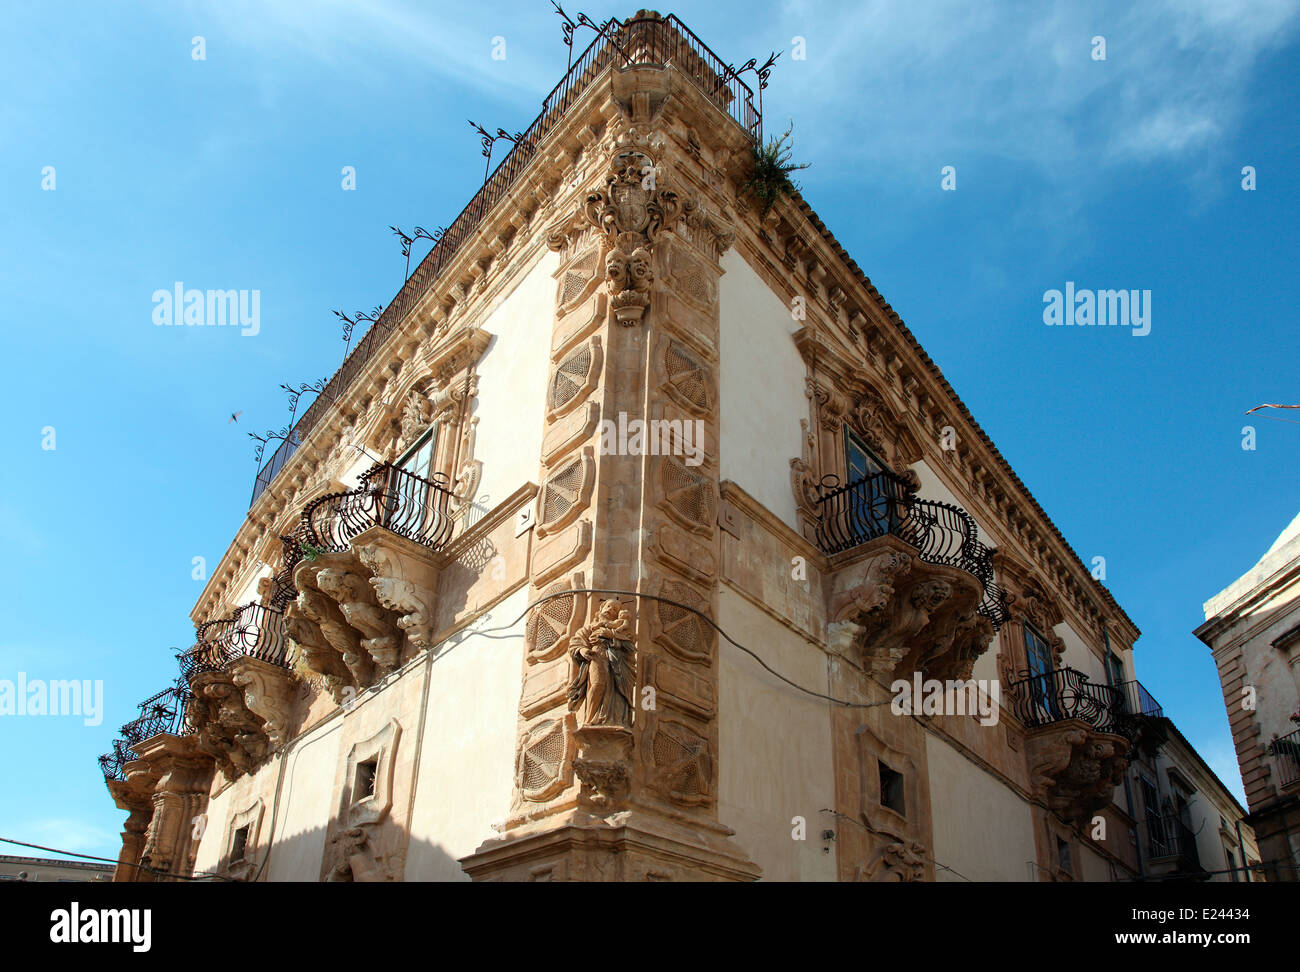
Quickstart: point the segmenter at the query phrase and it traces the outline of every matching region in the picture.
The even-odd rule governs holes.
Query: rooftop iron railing
[[[816,536],[820,550],[830,556],[886,535],[894,535],[916,549],[922,562],[958,568],[976,577],[984,591],[978,611],[998,628],[1007,620],[1005,592],[994,580],[992,549],[978,539],[978,527],[968,512],[952,504],[916,498],[906,481],[892,472],[884,471],[841,485],[833,475],[822,480]]]
[[[1268,752],[1274,759],[1274,764],[1277,770],[1278,785],[1284,788],[1300,783],[1300,729],[1284,736],[1275,738],[1268,744]]]
[[[672,14],[659,19],[637,18],[624,22],[613,36],[597,36],[546,98],[541,111],[459,215],[437,237],[437,241],[377,320],[357,343],[338,370],[256,475],[250,506],[259,498],[332,405],[376,354],[428,290],[467,239],[472,237],[488,213],[508,194],[535,155],[541,143],[588,88],[608,67],[673,63],[754,140],[762,141],[762,118],[753,103],[752,90],[711,49]]]
[[[456,521],[450,507],[452,496],[446,477],[438,473],[428,480],[392,464],[378,464],[363,475],[357,489],[323,496],[309,503],[302,513],[303,542],[318,552],[346,552],[353,540],[367,529],[380,527],[434,550],[441,550],[451,538]]]

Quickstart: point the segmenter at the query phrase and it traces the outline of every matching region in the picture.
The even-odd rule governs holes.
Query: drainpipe
[[[1250,870],[1246,866],[1248,862],[1248,858],[1241,830],[1241,818],[1237,818],[1235,822],[1235,827],[1238,843],[1238,848],[1241,859],[1243,871],[1243,878],[1245,882],[1250,883],[1252,879]]]

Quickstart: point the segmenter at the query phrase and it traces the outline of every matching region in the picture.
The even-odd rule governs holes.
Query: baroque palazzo
[[[195,644],[181,655],[178,681],[147,701],[101,762],[114,800],[128,814],[116,880],[161,880],[192,874],[247,881],[550,880],[1107,880],[1219,870],[1190,860],[1158,761],[1165,719],[1133,674],[1134,623],[1093,578],[890,306],[797,192],[763,212],[744,189],[763,130],[752,89],[677,19],[645,11],[609,26],[575,62],[527,131],[419,266],[258,475],[248,516],[194,607]],[[998,686],[995,718],[891,711],[892,682],[914,676]],[[604,423],[660,435],[657,448],[601,448]],[[1151,799],[1138,792],[1141,772],[1155,777]]]

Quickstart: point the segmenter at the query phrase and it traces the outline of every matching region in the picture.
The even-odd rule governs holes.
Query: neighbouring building
[[[1300,519],[1298,515],[1251,570],[1204,604],[1205,623],[1194,632],[1211,649],[1217,667],[1250,813],[1247,819],[1257,835],[1263,871],[1271,881],[1300,881]]]
[[[114,868],[108,864],[15,856],[0,855],[0,881],[52,882],[61,883],[107,882],[113,880]]]
[[[176,683],[146,702],[102,763],[115,802],[128,813],[118,880],[151,880],[192,873],[244,880],[1130,880],[1189,868],[1176,787],[1214,791],[1197,760],[1160,756],[1161,715],[1133,674],[1134,623],[1087,570],[891,307],[796,192],[763,211],[747,188],[763,126],[751,88],[676,18],[645,12],[604,26],[467,208],[449,227],[258,474],[249,512],[191,614],[198,633]],[[1202,800],[1234,830],[1237,814],[1214,792]],[[916,712],[903,711],[898,683],[922,688]],[[1145,764],[1155,789],[1152,806],[1133,793]]]

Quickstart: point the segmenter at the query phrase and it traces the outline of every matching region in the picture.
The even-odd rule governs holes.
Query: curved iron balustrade
[[[442,549],[451,538],[455,522],[449,508],[452,497],[447,478],[439,473],[428,480],[391,464],[379,464],[363,475],[358,489],[323,496],[311,502],[302,513],[303,543],[318,551],[338,553],[346,551],[353,540],[367,529],[378,526],[436,551]]]
[[[192,696],[187,687],[178,683],[167,688],[139,704],[140,716],[121,727],[121,736],[127,748],[161,733],[184,735],[193,731],[186,718],[186,708]]]
[[[183,736],[195,731],[187,719],[187,706],[193,696],[184,683],[177,683],[152,696],[139,704],[139,715],[120,728],[120,737],[112,742],[110,752],[100,755],[97,760],[106,782],[125,780],[125,765],[138,758],[132,748],[136,744],[161,733]]]
[[[269,599],[271,606],[282,612],[297,596],[297,590],[293,582],[293,573],[303,557],[300,543],[305,537],[301,523],[290,535],[280,537],[282,544],[281,568],[273,577],[272,592]]]
[[[1013,712],[1024,725],[1032,728],[1072,719],[1077,719],[1089,724],[1098,731],[1132,738],[1132,716],[1127,711],[1123,694],[1118,688],[1091,682],[1085,674],[1072,668],[1067,667],[1035,675],[1022,671],[1018,680],[1006,686]]]
[[[483,220],[508,195],[538,153],[539,147],[586,91],[608,68],[673,63],[751,138],[762,145],[762,117],[753,104],[753,92],[737,74],[673,14],[658,19],[634,18],[620,24],[615,37],[597,36],[548,95],[540,112],[459,215],[451,222],[378,319],[350,351],[339,368],[256,475],[250,506],[258,500],[326,413],[397,330],[397,326],[422,299],[463,244],[473,239]]]
[[[111,751],[98,757],[99,764],[106,781],[116,780],[121,781],[125,779],[124,765],[135,759],[135,755],[123,739],[115,739],[112,744]]]
[[[230,661],[242,656],[252,657],[280,667],[287,667],[287,641],[282,610],[253,601],[241,607],[230,617],[207,622],[199,626],[195,645],[177,657],[186,683],[202,672],[224,670]]]
[[[978,611],[998,629],[1007,621],[1006,594],[994,581],[992,558],[993,550],[978,539],[978,527],[968,512],[952,504],[916,498],[907,481],[887,470],[840,486],[837,476],[822,479],[816,535],[819,548],[830,556],[886,535],[893,535],[916,548],[922,562],[961,569],[974,576],[981,584],[983,595]]]

